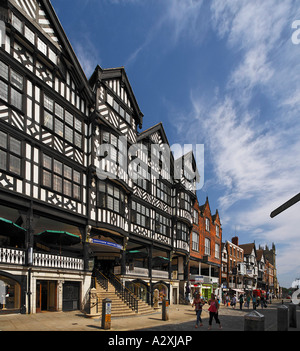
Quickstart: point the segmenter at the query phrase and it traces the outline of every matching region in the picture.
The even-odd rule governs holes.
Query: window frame
[[[98,200],[97,202],[99,207],[106,210],[114,212],[122,216],[126,215],[125,214],[125,193],[122,188],[114,184],[103,181],[99,181],[98,184]],[[112,204],[112,206],[109,205]]]
[[[200,235],[196,231],[192,231],[192,250],[195,251],[199,252],[199,241]]]
[[[63,140],[82,152],[84,140],[84,123],[81,117],[76,113],[71,112],[71,110],[63,106],[63,104],[60,104],[48,94],[44,92],[42,102],[42,127],[47,129],[59,137],[65,139]],[[72,132],[72,136],[71,140],[70,140],[66,131],[68,129]],[[47,124],[46,119],[47,117],[52,119],[51,126]],[[69,122],[72,116],[72,124]],[[61,130],[57,130],[59,125]]]
[[[59,160],[56,158],[51,156],[46,153],[42,153],[41,164],[41,186],[61,195],[62,195],[76,201],[82,201],[82,172],[75,168],[70,166],[64,162]],[[60,164],[61,166],[61,171],[55,168],[55,163]],[[48,184],[45,184],[45,175],[47,175],[49,182]],[[44,163],[47,158],[51,164],[49,166]],[[61,181],[60,190],[57,185],[59,180]],[[70,175],[66,174],[71,171]]]
[[[4,70],[3,70],[1,66],[0,72],[0,85],[2,82],[1,93],[5,90],[7,94],[0,95],[0,99],[2,100],[12,108],[24,113],[24,103],[25,101],[24,96],[24,92],[26,81],[24,75],[14,68],[13,68],[3,60],[0,60],[0,66],[5,65],[6,66]],[[21,99],[18,104],[14,102],[14,93],[19,95]],[[21,86],[17,84],[18,78],[20,78],[20,82]],[[6,88],[3,90],[5,84]],[[6,67],[8,68],[6,72]],[[12,76],[15,75],[15,77]]]
[[[150,208],[134,200],[131,203],[131,222],[135,224],[143,227],[147,229],[151,229],[150,210]]]
[[[211,242],[210,238],[207,238],[206,236],[205,241],[205,255],[206,255],[210,256],[211,254]]]
[[[6,135],[6,146],[4,146],[0,145],[0,150],[3,154],[7,154],[5,156],[5,168],[0,168],[1,171],[12,176],[20,178],[24,178],[23,155],[24,154],[23,147],[23,141],[6,132],[1,130],[0,133],[2,133]],[[19,172],[15,172],[12,168],[12,157],[18,159],[19,161]],[[19,149],[18,151],[12,150],[12,139],[18,142],[19,144]]]

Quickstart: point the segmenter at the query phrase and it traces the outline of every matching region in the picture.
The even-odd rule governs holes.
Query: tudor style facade
[[[179,294],[183,294],[185,282],[188,278],[188,265],[190,249],[190,231],[192,227],[192,209],[196,199],[194,181],[190,182],[186,172],[196,175],[196,163],[191,153],[175,161],[171,152],[169,164],[164,160],[169,144],[161,123],[141,133],[143,115],[137,103],[124,68],[104,69],[98,66],[88,81],[48,0],[34,1],[7,0],[0,3],[1,19],[5,29],[1,31],[0,68],[0,311],[18,311],[30,313],[46,310],[77,310],[90,291],[93,268],[109,276],[116,276],[127,287],[150,303],[155,289],[175,303],[179,301]],[[136,156],[140,159],[137,168],[141,177],[133,178]]]

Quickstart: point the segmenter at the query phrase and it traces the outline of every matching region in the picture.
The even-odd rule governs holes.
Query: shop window
[[[11,279],[1,276],[0,277],[0,313],[3,312],[9,312],[9,310],[16,310],[20,309],[20,305],[21,289],[19,284],[15,281]]]

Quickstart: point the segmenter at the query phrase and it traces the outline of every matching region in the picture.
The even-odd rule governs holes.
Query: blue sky
[[[145,116],[143,130],[159,122],[163,122],[170,144],[205,144],[205,182],[202,190],[197,193],[201,205],[208,195],[212,212],[218,208],[221,217],[224,240],[230,240],[236,233],[241,244],[255,241],[256,245],[275,244],[277,248],[277,265],[279,281],[282,286],[289,287],[294,279],[300,275],[300,233],[298,220],[300,203],[273,219],[269,218],[271,211],[300,192],[300,45],[295,45],[291,40],[294,31],[291,24],[300,18],[300,6],[296,1],[254,0],[97,0],[53,0],[51,1],[88,78],[98,63],[103,68],[124,66],[141,109]]]

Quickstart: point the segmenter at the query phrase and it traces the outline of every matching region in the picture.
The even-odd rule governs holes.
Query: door
[[[56,311],[57,309],[57,282],[55,281],[37,281],[36,286],[36,312],[38,313],[44,311]]]
[[[63,311],[70,311],[79,310],[80,302],[80,283],[76,282],[65,282],[63,286]]]

